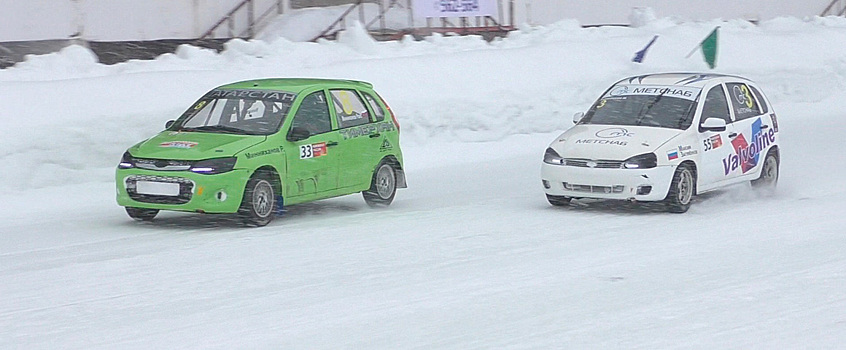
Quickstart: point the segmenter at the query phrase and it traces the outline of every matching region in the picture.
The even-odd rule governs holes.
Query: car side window
[[[385,118],[385,112],[383,108],[382,108],[374,97],[368,93],[364,92],[363,94],[365,98],[370,106],[374,114],[376,122],[382,122]]]
[[[708,118],[719,118],[725,120],[726,124],[732,123],[727,100],[725,93],[721,85],[717,85],[709,90],[706,96],[702,112],[701,122],[704,122]]]
[[[761,115],[762,114],[756,99],[747,85],[743,83],[728,83],[726,85],[731,96],[731,100],[735,115],[735,120],[741,120]]]
[[[759,90],[755,87],[751,85],[748,85],[751,90],[753,94],[756,98],[761,108],[761,113],[764,114],[768,113],[768,109],[766,101],[763,98],[763,96]]]
[[[370,115],[362,100],[354,90],[330,90],[331,95],[338,122],[339,128],[346,128],[365,124],[370,122]]]
[[[321,134],[332,130],[331,123],[331,118],[323,90],[308,95],[304,98],[297,111],[292,123],[292,128],[296,127],[303,128],[309,131],[311,135]]]

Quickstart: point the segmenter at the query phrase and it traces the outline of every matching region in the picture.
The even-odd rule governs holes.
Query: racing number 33
[[[326,145],[325,143],[319,143],[315,144],[306,144],[300,146],[300,159],[304,159],[318,157],[322,156],[327,154]]]

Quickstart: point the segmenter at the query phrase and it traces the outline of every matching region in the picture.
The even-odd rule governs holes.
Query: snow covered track
[[[76,62],[70,71],[52,70],[46,65],[0,72],[0,103],[9,113],[0,138],[0,348],[329,348],[480,348],[838,348],[846,341],[846,259],[844,162],[839,142],[846,89],[844,51],[831,44],[846,38],[846,21],[825,19],[812,22],[784,19],[753,26],[724,23],[721,73],[745,74],[760,82],[778,111],[783,145],[780,189],[774,197],[763,196],[744,186],[699,198],[689,212],[678,216],[631,204],[579,203],[563,209],[546,205],[538,173],[544,148],[567,124],[573,112],[583,109],[615,78],[644,71],[705,69],[701,61],[680,59],[710,28],[710,24],[667,25],[664,21],[647,28],[582,30],[569,27],[540,28],[488,46],[468,38],[438,38],[430,42],[376,45],[372,54],[353,54],[363,47],[340,44],[248,43],[218,57],[199,53],[110,67]],[[264,228],[242,228],[224,216],[165,213],[151,223],[134,223],[114,202],[113,169],[125,147],[157,130],[211,86],[243,78],[280,75],[349,77],[373,81],[399,115],[409,184],[388,210],[370,210],[358,195],[291,207],[283,217]],[[641,67],[630,65],[627,59],[656,32],[663,34]],[[787,46],[801,48],[798,60],[778,59]],[[753,43],[755,50],[738,50],[733,37]],[[502,61],[525,62],[525,66],[511,68]],[[248,48],[262,51],[263,58],[245,53]],[[493,82],[480,87],[480,74]]]

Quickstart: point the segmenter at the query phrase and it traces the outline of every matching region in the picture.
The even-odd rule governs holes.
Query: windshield
[[[216,89],[206,94],[178,119],[168,130],[255,135],[268,135],[278,131],[296,95],[292,93],[285,92],[264,90]]]
[[[685,130],[691,125],[695,107],[695,101],[702,89],[690,87],[666,86],[620,85],[611,89],[598,101],[593,105],[579,124],[592,124],[638,126],[647,126],[678,129]]]

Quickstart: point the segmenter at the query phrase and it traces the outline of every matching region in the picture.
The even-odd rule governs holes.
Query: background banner
[[[496,0],[413,0],[413,8],[414,16],[419,18],[436,17],[460,17],[489,16],[496,17],[498,14]]]

